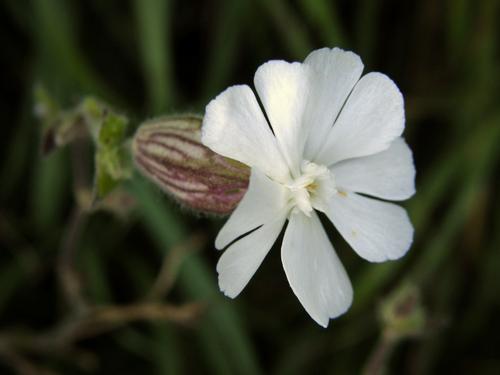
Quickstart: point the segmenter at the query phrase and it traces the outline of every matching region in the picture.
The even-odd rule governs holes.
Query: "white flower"
[[[255,86],[269,123],[251,89],[247,85],[232,86],[211,101],[207,107],[202,129],[202,142],[217,153],[247,164],[252,170],[248,191],[216,238],[216,247],[221,250],[231,244],[221,257],[217,266],[220,290],[233,299],[242,291],[265,257],[288,220],[281,249],[281,258],[286,275],[292,289],[305,309],[319,325],[326,327],[330,319],[342,314],[351,306],[353,292],[350,281],[325,232],[316,211],[321,211],[328,217],[343,237],[360,256],[371,262],[379,262],[403,256],[412,244],[413,228],[405,210],[398,205],[366,197],[371,196],[387,200],[403,200],[413,196],[415,171],[411,151],[401,136],[404,128],[404,108],[402,95],[395,84],[385,75],[371,72],[360,78],[364,66],[356,54],[338,49],[323,48],[312,52],[303,63],[290,63],[283,61],[269,61],[258,68],[254,78]]]

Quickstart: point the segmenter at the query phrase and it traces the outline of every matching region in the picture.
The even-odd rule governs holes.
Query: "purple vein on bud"
[[[250,171],[248,167],[236,161],[224,157],[213,152],[201,143],[201,117],[190,115],[164,117],[147,121],[140,126],[135,134],[132,147],[135,164],[142,174],[151,180],[164,191],[189,208],[200,212],[218,214],[229,214],[237,205],[247,190]]]

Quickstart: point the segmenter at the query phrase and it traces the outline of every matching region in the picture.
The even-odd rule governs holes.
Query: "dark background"
[[[386,371],[396,374],[451,373],[500,374],[500,209],[497,160],[500,155],[499,2],[494,0],[361,0],[355,1],[299,0],[237,0],[233,1],[115,0],[3,0],[0,6],[1,80],[0,195],[0,373],[122,374],[149,373],[168,374],[195,373],[260,374],[350,373]],[[328,230],[353,283],[355,294],[353,308],[323,330],[308,317],[289,288],[276,249],[271,253],[243,293],[234,301],[227,299],[217,290],[213,239],[223,220],[199,217],[179,208],[139,176],[126,186],[137,206],[122,217],[102,211],[84,215],[77,237],[71,236],[79,213],[72,186],[76,176],[68,146],[44,158],[40,155],[40,123],[34,118],[34,85],[42,83],[61,106],[72,107],[85,95],[97,96],[131,118],[132,130],[143,120],[156,115],[189,112],[202,114],[206,103],[230,84],[251,83],[257,66],[270,59],[303,60],[310,51],[326,46],[348,49],[360,55],[367,71],[380,71],[393,78],[405,96],[407,122],[405,136],[414,153],[417,170],[417,194],[405,204],[417,232],[413,248],[403,260],[382,264],[369,264],[355,255],[330,226]],[[161,301],[175,306],[204,301],[205,312],[185,323],[175,321],[137,321],[98,333],[65,337],[64,327],[79,317],[61,290],[58,267],[66,239],[73,238],[82,296],[92,306],[126,305],[143,300],[160,270],[163,257],[199,234],[204,239],[198,251],[185,256],[171,292]],[[418,303],[425,312],[425,322],[388,346],[384,337],[391,328],[377,313],[389,294],[408,284],[419,293]],[[76,156],[91,165],[91,147]]]

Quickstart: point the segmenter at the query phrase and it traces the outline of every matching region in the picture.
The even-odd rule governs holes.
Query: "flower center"
[[[333,173],[325,166],[317,164],[304,160],[301,166],[301,175],[290,183],[285,185],[289,190],[291,194],[290,202],[294,207],[292,211],[300,210],[309,217],[314,208],[324,212],[325,206],[332,195],[337,192]]]

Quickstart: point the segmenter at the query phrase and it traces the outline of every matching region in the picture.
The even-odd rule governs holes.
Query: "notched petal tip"
[[[256,168],[278,180],[285,180],[288,175],[288,168],[277,146],[276,140],[272,132],[252,90],[246,85],[236,85],[229,88],[220,94],[207,105],[202,127],[202,143],[216,153],[240,162],[252,168]]]
[[[335,175],[336,181],[343,189],[390,201],[402,201],[411,197],[415,192],[415,168],[412,156],[411,150],[402,138],[398,138],[393,141],[388,149],[373,155],[345,160],[331,166],[331,171]]]
[[[412,244],[414,229],[405,209],[398,205],[362,196],[352,192],[346,199],[337,197],[330,200],[328,209],[325,213],[336,228],[357,254],[366,260],[376,263],[399,258],[406,254]]]
[[[284,237],[281,252],[283,267],[291,288],[308,314],[320,325],[326,328],[330,319],[337,317],[347,311],[352,302],[352,286],[345,270],[334,250],[316,214],[309,218],[301,214],[291,216]]]
[[[393,111],[398,113],[402,125],[399,133],[397,137],[401,136],[404,130],[405,124],[405,114],[404,97],[400,89],[394,80],[385,74],[380,72],[371,72],[362,77],[362,79],[369,78],[372,82],[376,82],[377,86],[383,86],[383,88],[386,92],[390,91],[392,96],[391,98],[392,106],[389,108]]]
[[[244,289],[257,270],[274,243],[280,232],[284,224],[286,217],[284,213],[274,220],[233,243],[221,256],[217,264],[218,279],[220,289],[229,297],[234,298]]]
[[[332,47],[334,48],[326,47],[322,47],[324,48],[317,49],[309,53],[305,60],[306,61],[311,58],[316,56],[323,55],[328,55],[332,57],[335,56],[348,56],[358,60],[361,62],[361,59],[359,55],[351,51],[345,50],[339,47]]]
[[[329,319],[325,321],[315,320],[318,325],[319,325],[323,328],[325,329],[328,328],[329,323]]]
[[[405,126],[404,101],[400,90],[392,80],[382,73],[373,72],[365,75],[357,82],[333,126],[329,132],[314,161],[331,166],[340,161],[363,156],[373,155],[389,148],[393,140],[401,136]]]
[[[220,291],[227,297],[233,299],[235,299],[241,292],[242,291],[230,290],[230,285],[226,285],[226,282],[221,280],[220,274],[219,273],[218,283]]]
[[[208,147],[217,142],[222,131],[224,131],[224,122],[218,121],[216,117],[221,117],[220,111],[225,108],[226,103],[225,102],[232,99],[231,97],[236,94],[236,98],[240,94],[249,94],[248,90],[252,96],[253,94],[249,86],[245,85],[234,85],[229,87],[220,93],[213,99],[206,106],[201,128],[201,142]]]
[[[219,231],[216,237],[214,245],[216,250],[222,250],[225,248],[223,239],[221,235],[221,231]]]
[[[216,266],[216,271],[218,275],[218,285],[221,292],[227,297],[233,299],[238,296],[241,291],[234,288],[234,283],[230,283],[230,278],[225,273],[224,275],[224,271],[221,260],[220,259]]]

